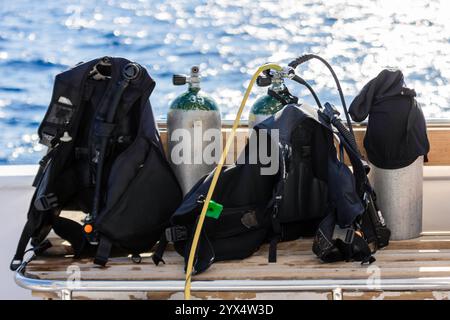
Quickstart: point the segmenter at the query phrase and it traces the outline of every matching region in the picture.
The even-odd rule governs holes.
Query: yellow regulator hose
[[[212,196],[225,161],[225,160],[235,136],[237,128],[238,128],[243,110],[247,101],[253,86],[256,81],[259,74],[266,70],[272,69],[280,72],[283,68],[276,64],[265,64],[260,66],[254,74],[247,88],[241,103],[232,127],[231,133],[227,140],[219,161],[216,168],[205,200],[198,221],[194,235],[187,264],[185,281],[184,296],[186,300],[190,300],[191,294],[191,279],[194,260],[197,249],[198,243],[205,218]]]

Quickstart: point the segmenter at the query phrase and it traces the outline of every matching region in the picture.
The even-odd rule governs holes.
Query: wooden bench
[[[192,292],[193,299],[369,299],[450,299],[450,235],[425,235],[417,239],[402,241],[394,241],[385,249],[378,251],[375,256],[377,261],[371,265],[362,265],[357,262],[322,263],[311,251],[312,239],[303,239],[279,244],[278,263],[267,263],[268,248],[266,244],[251,257],[241,261],[231,261],[214,263],[206,272],[193,277]],[[151,259],[151,254],[144,255],[141,264],[134,264],[129,257],[116,257],[111,259],[106,268],[99,268],[92,263],[92,259],[76,260],[70,257],[70,248],[59,240],[51,239],[54,245],[47,256],[36,258],[16,274],[16,282],[21,286],[32,290],[34,296],[51,299],[182,299],[184,282],[183,259],[176,252],[169,248],[164,257],[166,264],[154,265]]]

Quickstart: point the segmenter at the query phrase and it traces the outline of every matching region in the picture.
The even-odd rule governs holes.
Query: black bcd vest
[[[256,126],[254,134],[249,138],[256,140],[258,148],[250,148],[251,142],[247,144],[240,157],[257,159],[256,162],[237,161],[235,165],[225,167],[220,176],[212,200],[223,205],[223,210],[218,219],[206,217],[199,243],[193,273],[199,273],[204,271],[215,261],[246,258],[251,255],[264,243],[270,243],[269,252],[269,262],[276,262],[276,244],[280,241],[287,241],[297,239],[302,236],[317,236],[312,250],[324,261],[330,261],[330,252],[336,250],[340,253],[339,259],[368,261],[374,251],[369,249],[367,236],[354,236],[354,230],[373,226],[371,220],[363,225],[357,225],[366,214],[365,206],[358,190],[363,188],[361,184],[367,180],[363,178],[355,179],[349,168],[337,159],[330,122],[322,120],[315,110],[305,105],[300,106],[291,104],[285,107],[275,115]],[[186,196],[171,219],[173,226],[167,230],[154,257],[156,263],[162,260],[163,246],[168,241],[174,242],[175,248],[187,261],[198,216],[203,205],[204,198],[209,188],[213,171],[197,183]],[[262,169],[267,169],[268,165],[258,157],[260,147],[267,143],[267,149],[273,152],[274,148],[278,148],[279,159],[276,172],[271,174],[262,174]],[[352,236],[341,247],[340,230],[353,231]],[[269,138],[266,142],[260,134],[264,130],[269,133]],[[279,139],[272,139],[273,129],[278,129]],[[331,220],[331,233],[323,229],[329,226]],[[322,226],[323,236],[319,239],[318,234]],[[357,170],[358,176],[367,174]],[[327,247],[322,246],[327,240]]]
[[[28,213],[28,219],[23,231],[11,268],[16,270],[23,259],[25,250],[29,241],[37,254],[48,247],[47,235],[52,228],[57,234],[71,243],[76,257],[95,254],[95,263],[105,265],[112,248],[125,253],[138,254],[152,248],[167,225],[171,215],[181,202],[182,196],[179,186],[165,157],[149,100],[150,95],[155,86],[155,82],[143,67],[122,58],[105,57],[80,64],[56,76],[51,102],[38,131],[41,143],[48,147],[48,152],[40,162],[40,169],[33,184],[36,188]],[[59,216],[62,210],[79,210],[90,215],[93,228],[91,233],[84,232],[81,224]],[[95,206],[97,215],[91,218]]]

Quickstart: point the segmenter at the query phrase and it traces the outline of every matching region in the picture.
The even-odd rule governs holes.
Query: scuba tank
[[[276,71],[268,70],[262,74],[265,76],[259,76],[256,82],[259,87],[269,87],[266,94],[259,97],[257,99],[252,106],[249,114],[248,125],[250,129],[256,125],[282,109],[286,104],[293,103],[297,103],[298,99],[290,94],[285,84],[284,79],[286,76],[283,71]]]
[[[220,156],[221,150],[221,117],[219,108],[215,101],[210,97],[202,92],[200,86],[200,71],[198,66],[192,66],[190,76],[182,75],[173,75],[173,84],[178,86],[188,84],[188,90],[180,95],[171,103],[167,118],[169,156],[172,167],[183,191],[184,196],[200,178],[215,168],[217,160]],[[210,129],[215,129],[214,138],[203,138],[204,133]],[[209,157],[213,156],[214,161],[205,161],[203,153],[206,147],[212,152],[205,155]]]

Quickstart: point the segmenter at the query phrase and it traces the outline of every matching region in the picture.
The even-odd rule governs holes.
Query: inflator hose
[[[313,89],[311,85],[308,83],[302,78],[297,75],[296,75],[291,79],[294,81],[300,84],[305,86],[310,92],[320,110],[321,109],[323,108],[319,99],[316,93]]]
[[[336,74],[333,69],[332,67],[326,60],[319,56],[314,54],[306,54],[297,58],[291,62],[290,61],[289,66],[295,69],[301,64],[302,64],[312,59],[316,59],[320,61],[328,68],[332,75],[335,81],[340,98],[341,102],[349,129],[352,135],[354,135],[350,117],[347,108],[345,100],[341,86]]]
[[[276,64],[265,64],[260,66],[254,74],[246,90],[235,119],[232,126],[231,133],[227,139],[225,146],[222,153],[218,164],[217,165],[209,188],[198,220],[193,239],[186,268],[186,276],[185,281],[184,296],[186,300],[190,300],[191,286],[191,280],[194,261],[201,232],[206,215],[207,210],[220,174],[222,170],[227,155],[232,144],[245,106],[253,86],[259,75],[263,71],[272,69],[278,71],[282,71],[282,67]]]

